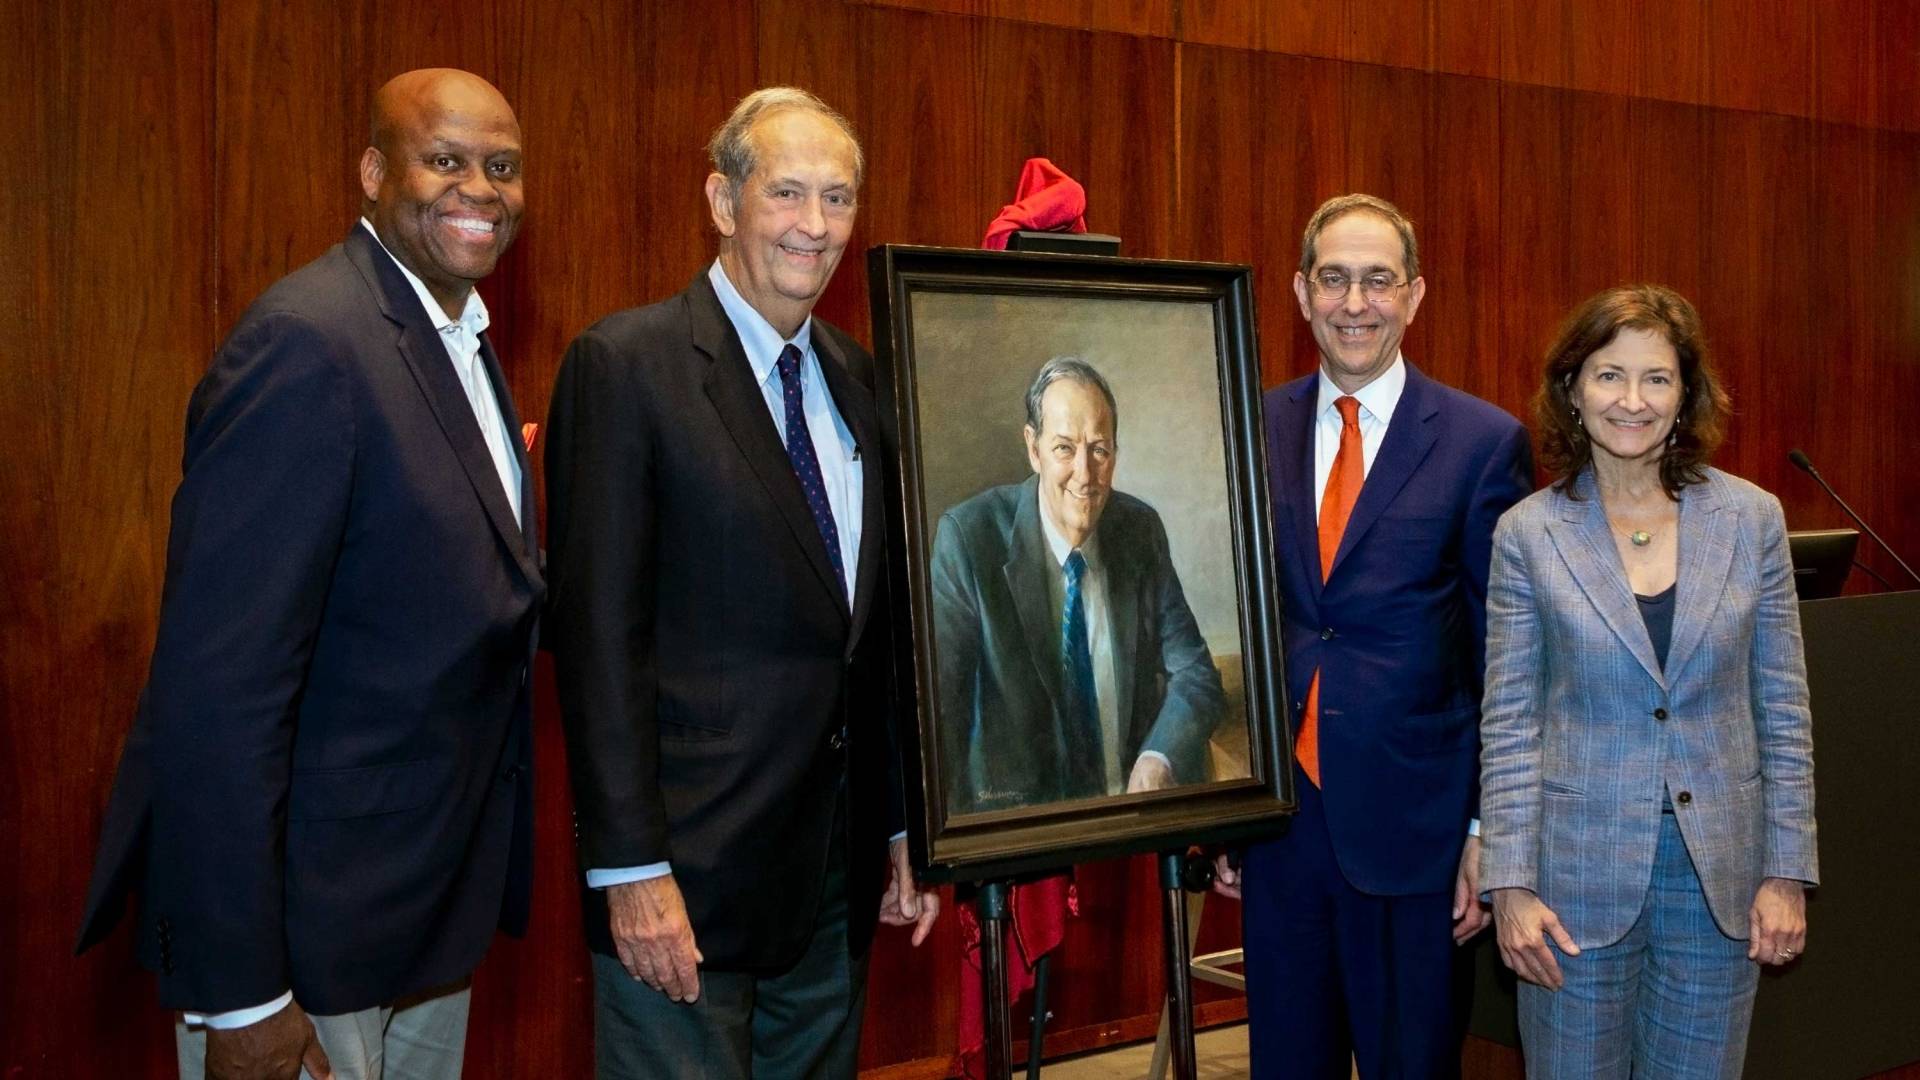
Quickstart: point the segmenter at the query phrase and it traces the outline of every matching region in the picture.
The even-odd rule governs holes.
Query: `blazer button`
[[[1326,641],[1330,641],[1336,636],[1335,631],[1331,628],[1324,628],[1320,633],[1321,640]]]
[[[1652,714],[1654,719],[1658,721],[1663,721],[1667,719],[1669,714],[1664,707],[1657,707]]]
[[[835,751],[838,751],[844,748],[846,741],[845,731],[844,728],[832,733],[828,740],[829,748]]]
[[[1673,797],[1677,805],[1687,805],[1691,803],[1692,799],[1690,791],[1682,790]]]

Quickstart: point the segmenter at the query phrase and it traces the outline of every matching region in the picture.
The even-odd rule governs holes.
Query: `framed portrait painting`
[[[1108,856],[1271,834],[1292,805],[1279,626],[1249,268],[1214,264],[886,245],[869,252],[880,410],[890,443],[890,591],[903,710],[918,721],[901,733],[911,848],[931,880],[992,880]]]

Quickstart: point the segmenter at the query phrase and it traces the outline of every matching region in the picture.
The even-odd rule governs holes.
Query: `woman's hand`
[[[1806,930],[1804,884],[1798,881],[1770,877],[1763,880],[1750,907],[1750,943],[1747,957],[1763,964],[1786,965],[1804,951]]]
[[[1502,888],[1492,892],[1496,936],[1503,962],[1521,978],[1551,990],[1561,989],[1564,979],[1549,941],[1567,956],[1577,956],[1580,950],[1554,913],[1532,891],[1521,888]]]

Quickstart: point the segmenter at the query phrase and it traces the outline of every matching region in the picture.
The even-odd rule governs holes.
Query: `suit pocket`
[[[427,760],[349,768],[296,771],[292,778],[287,811],[289,821],[328,821],[402,812],[423,807],[442,796],[450,763]]]
[[[1440,712],[1408,715],[1395,727],[1396,736],[1402,752],[1412,755],[1429,755],[1461,750],[1473,746],[1477,732],[1478,707],[1470,705]]]

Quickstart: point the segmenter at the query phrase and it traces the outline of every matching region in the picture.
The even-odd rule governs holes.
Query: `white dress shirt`
[[[1406,370],[1403,357],[1397,354],[1390,367],[1354,394],[1360,404],[1358,420],[1363,446],[1363,477],[1370,471],[1406,384]],[[1319,373],[1315,431],[1315,478],[1314,501],[1317,518],[1338,449],[1343,422],[1335,402],[1344,394],[1322,369]]]
[[[1094,675],[1097,713],[1104,753],[1103,770],[1107,795],[1124,793],[1134,762],[1121,756],[1126,737],[1118,710],[1117,690],[1119,675],[1116,663],[1108,590],[1096,531],[1079,549],[1087,565],[1081,580],[1081,593]],[[1065,565],[1073,549],[1050,521],[1042,498],[1038,509],[1045,539],[1058,573],[1049,575],[1049,592],[1055,627],[1064,619],[1065,587]],[[1166,755],[1149,750],[1139,756],[1153,756],[1172,769]]]
[[[481,335],[489,325],[488,311],[477,291],[470,290],[460,319],[449,318],[421,280],[387,249],[370,222],[363,217],[360,223],[403,274],[419,298],[433,324],[467,396],[517,521],[521,514],[521,470],[507,440],[511,437],[480,354]],[[293,1000],[290,989],[273,1000],[257,1006],[215,1014],[184,1013],[184,1022],[224,1030],[248,1026],[275,1014]]]
[[[481,335],[491,323],[489,313],[477,290],[469,290],[460,319],[450,318],[423,282],[395,257],[394,262],[418,296],[446,350],[472,408],[516,521],[522,521],[521,469],[508,440],[519,436],[508,429],[481,355]],[[392,259],[370,222],[362,217],[361,224]]]
[[[741,343],[783,446],[786,440],[784,389],[776,364],[788,343],[800,350],[804,418],[814,447],[838,537],[848,602],[853,600],[861,537],[864,484],[859,447],[833,400],[811,343],[811,318],[807,319],[790,339],[784,339],[739,293],[716,258],[707,276]],[[588,869],[587,884],[596,890],[671,874],[670,862],[663,861],[636,867]]]

